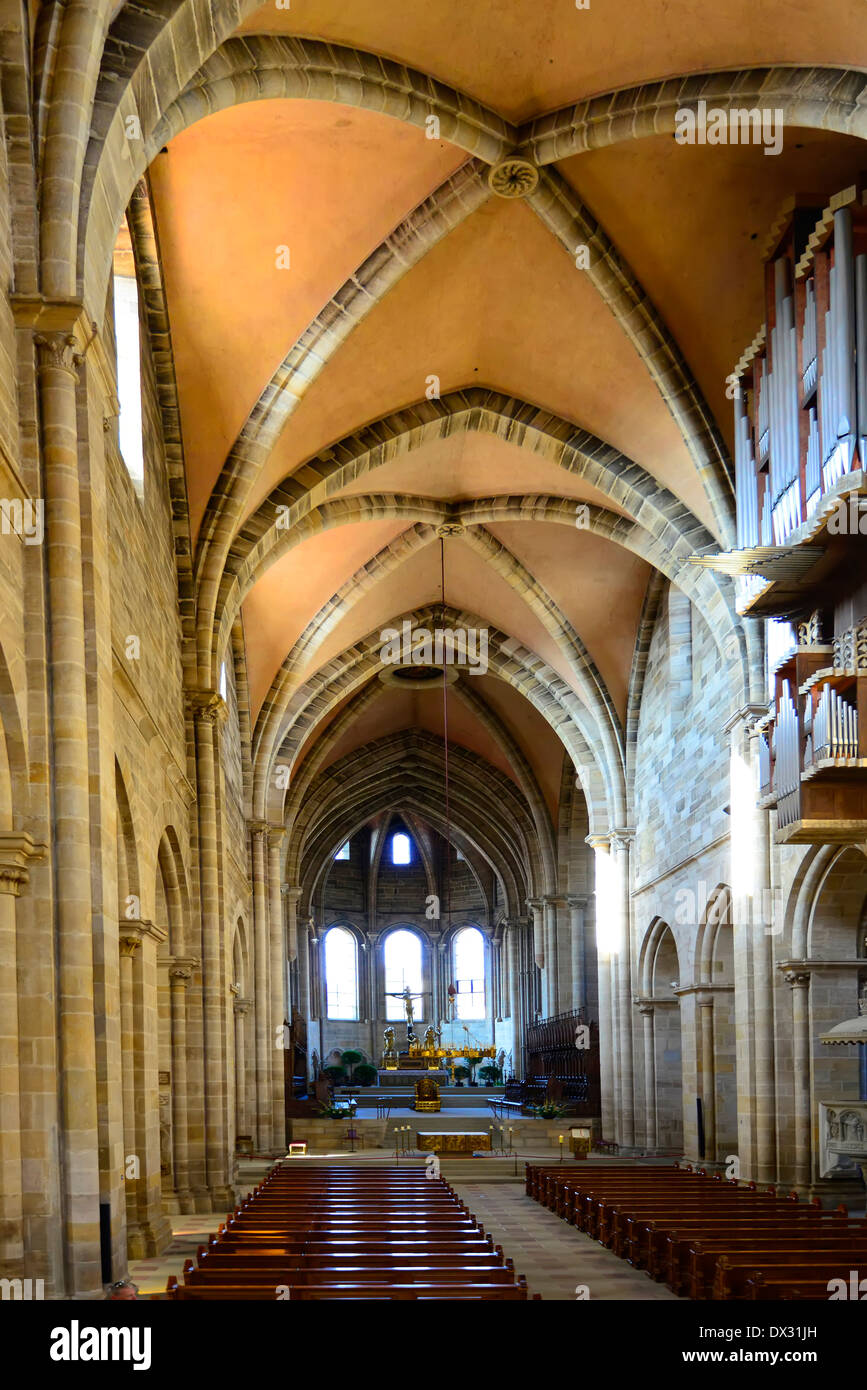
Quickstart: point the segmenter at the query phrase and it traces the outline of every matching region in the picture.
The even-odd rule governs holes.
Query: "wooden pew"
[[[361,1169],[297,1171],[279,1166],[240,1203],[206,1247],[200,1246],[196,1263],[186,1261],[182,1283],[170,1279],[165,1296],[170,1300],[254,1298],[271,1301],[281,1297],[308,1299],[527,1298],[526,1283],[448,1185],[415,1170]]]
[[[288,1285],[280,1296],[281,1300],[298,1301],[317,1301],[337,1299],[370,1300],[491,1300],[526,1301],[529,1295],[526,1285],[516,1285],[424,1283],[409,1284],[336,1283],[328,1285]],[[173,1301],[249,1300],[270,1301],[278,1299],[275,1288],[265,1289],[255,1285],[236,1284],[193,1286],[183,1285],[170,1278],[167,1285],[166,1298]]]

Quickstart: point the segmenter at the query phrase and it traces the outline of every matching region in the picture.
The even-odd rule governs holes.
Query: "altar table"
[[[487,1130],[482,1131],[417,1131],[417,1147],[423,1151],[446,1153],[471,1153],[475,1151],[491,1149],[491,1133]]]

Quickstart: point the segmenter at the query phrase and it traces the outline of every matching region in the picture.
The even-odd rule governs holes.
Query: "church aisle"
[[[525,1194],[523,1183],[463,1181],[449,1170],[448,1180],[497,1244],[502,1244],[514,1261],[516,1271],[525,1275],[530,1288],[545,1300],[571,1301],[576,1299],[576,1285],[587,1285],[590,1300],[617,1300],[682,1301],[666,1287],[653,1281],[649,1277],[541,1207]]]

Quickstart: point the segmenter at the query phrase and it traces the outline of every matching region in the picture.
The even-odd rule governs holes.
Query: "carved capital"
[[[136,951],[142,944],[140,935],[126,933],[120,937],[119,941],[120,953],[123,958],[132,959]]]
[[[286,897],[291,902],[296,902],[300,899],[302,892],[302,888],[294,885],[284,884],[281,890]]]
[[[228,710],[224,700],[218,691],[206,689],[195,689],[187,692],[187,699],[188,707],[192,716],[195,720],[213,725],[224,722],[228,714]]]
[[[268,834],[271,828],[268,822],[264,820],[252,820],[247,822],[249,834],[254,838],[262,837],[264,839]]]
[[[234,1005],[234,1012],[236,1016],[244,1016],[249,1013],[252,1006],[252,999],[236,999]]]
[[[34,339],[38,354],[38,367],[40,372],[47,370],[62,370],[68,372],[74,381],[78,381],[78,368],[83,360],[83,355],[78,349],[78,343],[75,334],[62,332],[37,333]]]
[[[614,827],[610,830],[609,837],[609,844],[612,852],[616,852],[625,850],[629,848],[635,840],[635,829],[631,827]]]
[[[805,988],[809,986],[811,976],[809,971],[799,970],[793,970],[785,973],[784,977],[786,982],[792,989],[801,988]]]
[[[26,832],[1,832],[0,837],[0,893],[5,893],[17,897],[29,881],[29,863],[43,860],[48,849],[45,845],[37,842]]]
[[[272,847],[277,847],[285,837],[286,829],[284,825],[280,824],[268,824],[268,831],[269,845]]]

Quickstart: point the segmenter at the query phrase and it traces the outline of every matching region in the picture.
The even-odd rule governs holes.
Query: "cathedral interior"
[[[530,1297],[709,1298],[700,1282],[649,1280],[639,1247],[612,1274],[585,1275],[575,1196],[544,1174],[563,1165],[581,1182],[681,1183],[720,1196],[864,1217],[867,1119],[867,32],[863,2],[640,0],[0,0],[0,1277],[38,1283],[46,1300],[98,1300],[124,1285],[161,1296],[195,1245],[212,1237],[252,1189],[259,1211],[329,1183],[384,1183],[399,1160],[413,1198],[542,1216],[564,1249],[564,1292],[526,1258]],[[755,1272],[783,1298],[838,1277],[824,1249],[776,1276],[757,1245]],[[862,1237],[853,1226],[841,1269],[856,1270]]]

